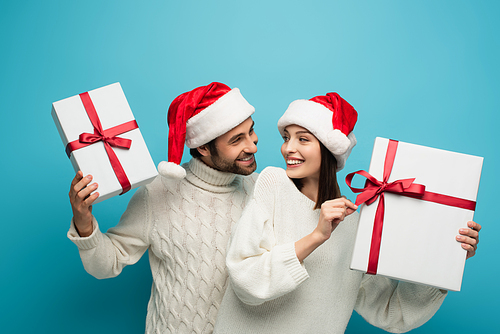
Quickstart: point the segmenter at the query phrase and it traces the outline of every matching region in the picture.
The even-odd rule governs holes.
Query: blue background
[[[256,107],[255,120],[259,138],[258,171],[269,165],[284,166],[278,149],[281,141],[275,123],[291,101],[337,91],[357,109],[360,116],[355,132],[359,142],[340,177],[342,181],[348,171],[368,168],[374,138],[378,136],[485,157],[475,220],[484,226],[477,256],[467,261],[461,292],[451,292],[436,316],[413,333],[473,332],[490,333],[497,330],[499,259],[499,226],[494,192],[498,183],[493,170],[499,165],[498,130],[500,59],[499,37],[499,2],[491,1],[247,1],[123,1],[2,1],[0,5],[0,86],[2,175],[1,210],[2,241],[0,247],[1,331],[5,333],[138,333],[143,332],[151,281],[147,256],[114,279],[98,281],[84,272],[76,247],[66,237],[71,214],[67,193],[74,174],[50,114],[51,102],[120,81],[156,164],[166,158],[166,109],[176,96],[195,87],[218,81],[240,88],[247,100]],[[94,211],[104,231],[115,225],[131,196],[131,192],[96,205]],[[346,333],[380,333],[354,314]],[[431,231],[422,230],[422,247]],[[343,185],[341,190],[351,198],[355,198]]]

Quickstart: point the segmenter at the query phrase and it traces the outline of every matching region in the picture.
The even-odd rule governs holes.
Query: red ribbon
[[[131,147],[132,140],[128,139],[122,138],[116,136],[132,130],[138,128],[138,126],[135,120],[127,122],[117,126],[104,130],[103,129],[96,111],[88,92],[86,92],[79,95],[89,118],[94,128],[94,133],[84,133],[80,134],[79,139],[67,144],[66,149],[66,153],[69,157],[73,151],[93,144],[97,142],[102,141],[114,172],[122,188],[122,192],[120,195],[125,193],[131,189],[131,185],[121,164],[112,147],[127,149]]]
[[[393,140],[389,140],[384,166],[383,180],[379,181],[367,172],[362,170],[348,174],[346,177],[346,183],[354,193],[362,193],[357,197],[355,205],[359,205],[363,203],[370,205],[380,197],[375,216],[369,258],[367,273],[375,275],[377,272],[383,226],[385,203],[385,192],[395,193],[399,195],[465,209],[474,211],[477,202],[426,191],[424,185],[414,183],[415,178],[403,179],[388,183],[397,151],[398,141]],[[366,183],[364,188],[355,188],[351,186],[351,182],[355,174],[361,175],[367,178]]]

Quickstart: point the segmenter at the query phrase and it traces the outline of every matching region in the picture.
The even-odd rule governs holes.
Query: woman
[[[343,333],[354,309],[373,325],[394,332],[404,332],[423,324],[437,311],[448,292],[435,288],[392,280],[379,276],[372,276],[350,270],[349,266],[358,218],[357,206],[341,196],[336,178],[336,172],[342,169],[357,140],[352,132],[357,119],[357,111],[335,92],[308,100],[293,101],[277,124],[284,141],[281,150],[287,166],[286,170],[269,166],[260,175],[255,186],[254,195],[234,229],[227,252],[226,261],[231,281],[220,308],[214,333]]]

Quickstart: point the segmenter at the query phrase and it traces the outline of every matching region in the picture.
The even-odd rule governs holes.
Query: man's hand
[[[78,171],[71,184],[69,195],[73,213],[73,221],[78,232],[81,237],[86,237],[91,235],[93,231],[92,220],[93,219],[92,212],[92,203],[98,198],[99,194],[96,192],[90,195],[98,187],[97,183],[88,184],[92,181],[92,176],[88,175],[84,177],[82,172]]]
[[[457,235],[456,238],[457,241],[462,242],[461,247],[467,251],[467,259],[473,257],[475,254],[477,249],[477,245],[479,241],[479,232],[482,228],[481,225],[470,220],[467,224],[469,228],[461,228],[459,231],[460,235]]]

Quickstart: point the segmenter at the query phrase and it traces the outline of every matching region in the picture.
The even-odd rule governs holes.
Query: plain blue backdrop
[[[471,332],[490,333],[497,331],[499,259],[497,206],[495,196],[499,180],[492,174],[499,164],[498,149],[500,47],[498,39],[500,3],[495,1],[240,1],[49,1],[2,1],[0,5],[0,85],[2,176],[0,265],[0,331],[4,333],[143,333],[151,280],[147,255],[135,266],[127,267],[118,278],[99,281],[87,274],[82,267],[76,246],[66,238],[71,212],[67,194],[74,174],[50,114],[52,102],[115,82],[121,83],[156,165],[166,158],[166,109],[176,96],[195,87],[218,81],[240,88],[247,100],[256,107],[255,120],[259,137],[258,172],[268,165],[283,166],[279,150],[281,141],[275,123],[291,101],[337,91],[358,110],[359,121],[355,129],[358,144],[340,175],[342,181],[347,172],[368,168],[374,138],[378,136],[485,157],[475,220],[484,226],[477,256],[467,261],[461,292],[451,292],[435,317],[413,333]],[[94,211],[104,231],[115,225],[131,196],[131,192],[96,205]],[[346,333],[381,333],[355,314]],[[431,230],[421,230],[422,248]],[[350,198],[355,198],[343,183],[342,190]]]

